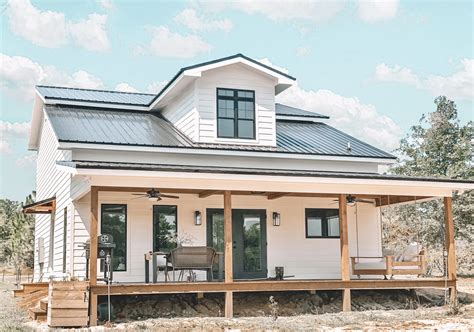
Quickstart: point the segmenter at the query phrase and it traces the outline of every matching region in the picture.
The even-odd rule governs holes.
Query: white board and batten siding
[[[44,244],[44,255],[43,280],[51,273],[61,273],[63,269],[64,208],[68,207],[68,211],[66,237],[69,241],[70,233],[72,229],[71,224],[71,208],[70,189],[71,175],[60,171],[56,166],[56,161],[61,160],[70,160],[72,155],[71,151],[65,150],[58,150],[58,143],[51,125],[46,116],[42,126],[37,157],[36,196],[37,201],[56,196],[56,212],[54,215],[54,233],[53,242],[50,244],[51,215],[36,215],[35,228],[35,255],[34,280],[39,280],[40,274],[38,263],[38,246],[39,238],[43,238]],[[49,262],[49,254],[51,246],[53,246],[53,261]],[[66,262],[70,261],[69,251],[66,243]],[[65,268],[69,269],[68,262]]]
[[[199,121],[199,115],[196,108],[194,84],[190,83],[179,96],[175,98],[161,110],[161,114],[175,126],[179,130],[193,141],[198,141],[199,137],[198,127]]]
[[[274,276],[275,266],[285,267],[285,275],[293,275],[297,278],[306,279],[340,279],[340,239],[306,238],[305,225],[305,208],[338,208],[338,204],[333,199],[292,197],[283,197],[272,201],[260,196],[234,196],[232,198],[232,208],[237,209],[264,209],[267,213],[267,250],[268,276]],[[99,196],[99,204],[127,204],[127,271],[113,273],[116,282],[144,282],[144,254],[152,249],[153,211],[153,203],[145,199],[133,199],[132,193],[101,192]],[[223,208],[223,195],[216,195],[200,200],[196,195],[178,194],[181,199],[160,201],[159,205],[177,205],[178,213],[178,235],[192,239],[187,245],[206,245],[206,209],[211,208]],[[358,216],[356,220],[356,207],[348,207],[348,214],[350,255],[381,256],[381,233],[379,215],[379,208],[369,204],[358,204]],[[89,197],[87,196],[76,203],[76,225],[80,226],[84,241],[88,239],[83,227],[88,229],[89,211]],[[75,276],[85,276],[85,261],[80,250],[75,250]],[[281,216],[281,226],[272,226],[272,212],[279,212]],[[194,226],[194,214],[196,210],[202,211],[202,226]],[[198,279],[204,279],[204,273],[198,273]],[[100,230],[100,213],[99,215],[99,232]]]
[[[256,144],[257,145],[276,146],[275,103],[275,93],[274,89],[275,83],[272,79],[254,71],[240,64],[234,64],[202,73],[202,76],[195,81],[196,101],[199,112],[199,142],[220,143]],[[223,139],[217,137],[216,100],[217,88],[224,88],[250,90],[255,91],[255,104],[256,136],[256,140],[241,140]]]

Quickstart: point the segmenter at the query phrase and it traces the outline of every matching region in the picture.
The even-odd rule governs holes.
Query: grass
[[[8,282],[0,283],[0,308],[2,308],[0,311],[0,331],[26,331],[30,330],[23,324],[29,320],[25,312],[19,309],[16,305],[15,300],[12,295],[12,291],[15,287],[13,283]]]

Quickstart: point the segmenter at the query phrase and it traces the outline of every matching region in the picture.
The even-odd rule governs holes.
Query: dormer
[[[192,140],[199,143],[249,145],[276,146],[276,125],[275,96],[295,84],[295,79],[289,75],[245,56],[241,54],[232,56],[184,68],[180,70],[161,92],[157,96],[151,105],[151,109],[159,112]]]

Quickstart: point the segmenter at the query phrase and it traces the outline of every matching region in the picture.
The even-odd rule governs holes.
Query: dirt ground
[[[286,292],[280,299],[275,293],[275,298],[280,301],[278,319],[273,319],[268,302],[256,294],[252,300],[259,302],[252,311],[244,312],[242,308],[248,308],[248,301],[236,299],[235,310],[243,316],[230,319],[219,317],[220,299],[206,299],[217,304],[208,311],[214,312],[216,317],[176,317],[182,308],[175,308],[175,317],[171,315],[159,318],[152,318],[137,316],[132,321],[117,317],[112,329],[101,326],[88,329],[72,329],[67,331],[108,331],[113,330],[136,331],[287,331],[303,330],[308,331],[339,330],[387,331],[391,330],[448,331],[474,331],[474,279],[461,279],[459,283],[460,306],[456,308],[440,306],[445,293],[441,290],[420,291],[416,294],[409,292],[401,292],[401,295],[393,292],[373,292],[354,294],[353,299],[356,304],[355,311],[349,313],[333,312],[339,300],[335,293],[329,293],[329,297],[333,294],[334,298],[327,298],[319,292],[316,295],[302,292],[291,296]],[[0,331],[49,331],[45,323],[32,322],[27,320],[25,313],[16,308],[10,292],[12,284],[0,284]],[[301,299],[299,304],[292,304],[297,314],[288,316],[290,310],[288,306],[294,296]],[[124,304],[116,303],[114,310],[123,309],[128,305],[133,307],[133,299],[127,299]],[[308,314],[298,314],[307,310],[315,311]],[[196,300],[191,307],[199,305],[200,300]],[[178,316],[186,316],[187,313],[180,312]],[[301,303],[314,303],[308,306]],[[322,303],[314,299],[321,299]],[[254,317],[243,317],[245,315]]]

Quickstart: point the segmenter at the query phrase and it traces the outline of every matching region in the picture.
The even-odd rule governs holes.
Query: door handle
[[[234,246],[232,247],[235,249],[238,247]]]

